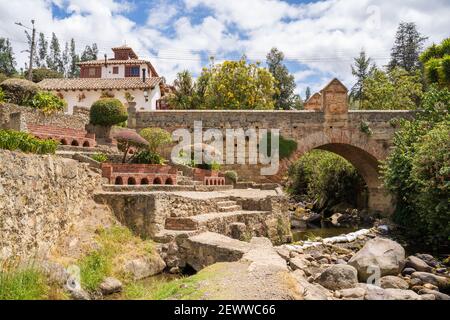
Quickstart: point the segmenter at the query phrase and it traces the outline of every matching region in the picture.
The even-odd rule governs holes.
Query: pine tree
[[[52,70],[62,73],[64,72],[61,54],[61,50],[58,38],[56,37],[55,33],[52,33],[52,37],[50,45],[50,52],[47,58],[47,67]]]
[[[62,54],[62,67],[64,76],[67,77],[69,73],[70,67],[70,58],[69,53],[70,55],[69,49],[69,45],[67,41],[65,44],[65,48]]]
[[[309,100],[311,96],[311,90],[309,86],[306,88],[305,95],[305,101]]]
[[[398,28],[394,45],[391,51],[391,60],[388,66],[388,70],[390,71],[399,66],[409,72],[411,72],[420,68],[421,64],[419,60],[419,56],[423,48],[423,44],[427,38],[423,36],[417,31],[416,24],[411,22],[412,23],[400,23]]]
[[[92,60],[97,60],[98,56],[98,48],[96,43],[93,43],[91,47],[92,53]]]
[[[70,45],[70,65],[68,75],[68,77],[73,78],[78,77],[80,72],[79,68],[77,64],[80,60],[79,56],[76,52],[76,48],[74,39],[72,37]]]
[[[48,42],[45,37],[44,33],[40,32],[39,37],[37,45],[37,54],[35,60],[36,66],[40,68],[45,68],[46,66],[47,57],[48,53]]]
[[[283,63],[284,58],[284,54],[276,48],[272,48],[267,57],[267,63],[269,71],[273,76],[275,78],[276,82],[277,91],[274,96],[275,104],[275,109],[282,109],[286,110],[293,109],[296,102],[295,94],[294,92],[296,85],[294,76],[290,74],[287,68]]]
[[[9,39],[1,38],[0,39],[0,73],[2,73],[6,75],[7,76],[11,76],[16,73],[15,64],[16,66],[13,50],[10,43]]]
[[[356,81],[355,85],[351,89],[350,97],[355,101],[359,101],[359,106],[360,108],[364,99],[364,81],[368,78],[375,68],[375,65],[371,64],[371,60],[368,56],[367,58],[364,49],[360,53],[359,57],[354,58],[354,65],[351,66],[352,74],[356,77]]]
[[[97,60],[98,52],[97,44],[93,43],[92,46],[87,45],[82,53],[80,60],[83,61]]]

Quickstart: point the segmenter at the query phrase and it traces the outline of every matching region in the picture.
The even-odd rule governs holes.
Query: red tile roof
[[[95,90],[128,89],[152,89],[158,85],[163,81],[163,78],[157,77],[147,78],[144,84],[141,78],[134,78],[109,79],[97,78],[86,78],[64,79],[45,79],[38,83],[39,87],[45,90]]]

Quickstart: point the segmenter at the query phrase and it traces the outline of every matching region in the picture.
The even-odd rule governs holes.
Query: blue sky
[[[134,48],[140,57],[150,59],[161,75],[171,82],[179,71],[187,69],[197,76],[210,56],[214,56],[217,63],[226,59],[238,59],[244,54],[252,61],[263,61],[271,47],[277,47],[286,54],[286,64],[295,77],[299,94],[303,95],[307,85],[316,91],[332,78],[337,77],[350,87],[353,83],[350,66],[353,58],[364,48],[378,66],[384,66],[387,62],[398,23],[402,21],[415,21],[420,31],[429,37],[428,43],[437,42],[450,35],[450,3],[446,0],[334,0],[312,1],[250,0],[155,0],[151,1],[137,0],[14,0],[0,0],[0,37],[10,38],[17,56],[18,67],[24,66],[28,54],[21,52],[26,46],[23,30],[14,25],[15,21],[27,22],[34,17],[38,31],[44,32],[49,39],[53,31],[62,42],[74,38],[80,50],[89,43],[97,42],[101,54],[111,55],[110,47],[126,43]]]

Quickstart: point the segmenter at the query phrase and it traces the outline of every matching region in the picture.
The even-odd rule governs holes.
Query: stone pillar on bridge
[[[348,120],[348,90],[339,80],[335,78],[323,89],[321,90],[322,106],[325,118],[325,129],[332,129],[335,127],[343,127],[347,126]]]

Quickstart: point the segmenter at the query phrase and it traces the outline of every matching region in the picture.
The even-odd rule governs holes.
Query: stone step
[[[235,205],[237,204],[237,202],[232,200],[224,200],[226,201],[221,201],[217,202],[217,205],[220,207],[225,207]]]
[[[213,232],[204,232],[197,235],[191,236],[187,239],[183,245],[188,254],[185,261],[197,271],[198,271],[209,265],[219,262],[230,262],[237,261],[242,258],[245,254],[251,250],[252,245],[249,243],[241,241]]]
[[[229,231],[227,227],[231,224],[237,222],[245,222],[246,220],[258,215],[264,215],[269,214],[269,212],[261,211],[244,211],[240,211],[208,213],[189,217],[170,217],[165,219],[165,229],[170,230],[182,231],[207,230],[225,234]]]
[[[237,211],[242,210],[242,207],[239,205],[229,205],[231,206],[226,206],[220,207],[218,208],[220,212],[233,212]]]
[[[202,233],[202,231],[198,230],[193,231],[173,230],[171,230],[163,229],[155,235],[152,239],[157,242],[164,243],[168,243],[173,241],[178,238],[186,238]]]

